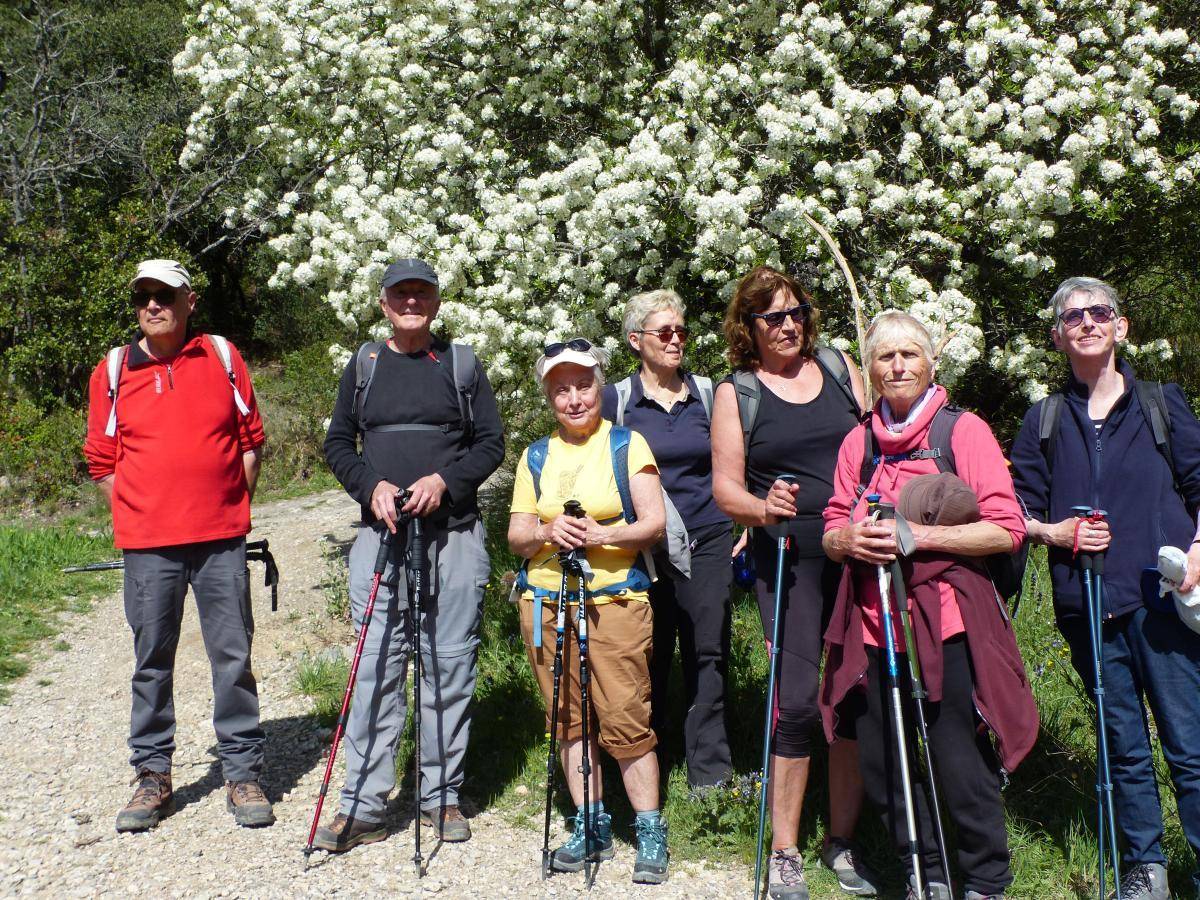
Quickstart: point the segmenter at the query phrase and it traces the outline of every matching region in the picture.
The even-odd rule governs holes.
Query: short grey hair
[[[659,289],[634,295],[627,301],[623,314],[622,329],[626,345],[635,355],[639,355],[628,342],[629,335],[642,330],[647,319],[656,312],[665,311],[673,312],[684,318],[686,314],[686,307],[680,295],[672,289]]]
[[[1062,326],[1060,316],[1073,294],[1084,293],[1109,305],[1114,309],[1116,317],[1121,315],[1118,293],[1113,286],[1102,280],[1084,276],[1069,277],[1062,281],[1051,298],[1050,307],[1054,319],[1053,328],[1061,330]]]
[[[873,318],[865,333],[863,352],[863,365],[869,369],[873,362],[878,348],[885,343],[899,339],[911,340],[918,345],[931,366],[936,362],[933,347],[932,338],[926,326],[908,312],[892,309],[883,311]]]

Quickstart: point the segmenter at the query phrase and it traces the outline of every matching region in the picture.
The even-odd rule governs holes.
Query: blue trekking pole
[[[1078,554],[1085,593],[1092,657],[1097,726],[1097,819],[1099,894],[1101,900],[1105,897],[1106,849],[1110,852],[1114,876],[1115,898],[1121,900],[1120,876],[1109,758],[1107,741],[1102,674],[1103,666],[1103,552]],[[1084,506],[1074,506],[1071,510],[1080,521],[1077,526],[1084,520],[1104,521],[1106,511]],[[1106,828],[1109,847],[1106,848]]]
[[[789,540],[785,522],[774,526],[777,532],[777,554],[775,572],[775,589],[772,634],[769,650],[767,704],[764,729],[762,773],[760,787],[759,819],[757,837],[754,898],[758,900],[762,885],[763,842],[766,824],[768,791],[770,776],[770,760],[775,708],[779,645],[780,624],[782,605],[785,556]],[[796,481],[796,476],[789,474],[778,475],[777,480],[793,485]]]

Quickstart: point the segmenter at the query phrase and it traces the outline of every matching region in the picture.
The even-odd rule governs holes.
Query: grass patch
[[[109,594],[119,586],[119,574],[115,572],[63,574],[61,568],[115,557],[110,537],[66,526],[20,526],[0,525],[0,698],[7,695],[4,685],[29,670],[25,654],[36,642],[57,633],[59,612],[84,612],[95,598]],[[54,649],[66,650],[69,645],[61,640]]]
[[[1044,550],[1032,552],[1025,594],[1015,626],[1041,716],[1042,732],[1037,745],[1004,790],[1014,877],[1011,896],[1046,898],[1088,897],[1096,894],[1095,788],[1095,745],[1092,711],[1053,620]],[[482,807],[500,808],[515,823],[540,830],[544,806],[547,741],[544,731],[543,708],[520,638],[515,607],[507,602],[503,573],[516,567],[503,538],[507,516],[502,509],[488,517],[488,544],[494,575],[486,593],[474,724],[468,755],[466,793]],[[700,795],[688,791],[684,767],[680,717],[684,708],[677,670],[672,684],[674,728],[666,743],[669,757],[676,761],[665,777],[663,808],[671,826],[672,856],[745,866],[749,880],[755,852],[759,770],[767,662],[757,610],[750,596],[738,595],[734,599],[728,713],[736,781],[726,789]],[[810,862],[807,872],[813,897],[839,897],[835,879],[816,862],[828,818],[826,756],[821,750],[813,758],[808,796],[801,825],[801,846]],[[1156,742],[1155,759],[1166,822],[1165,849],[1175,889],[1190,883],[1192,855],[1181,830],[1165,763]],[[858,834],[868,858],[894,889],[902,883],[901,871],[874,809],[865,807]],[[612,811],[618,835],[630,841],[632,817],[615,764],[602,754],[606,802]],[[311,672],[303,676],[319,710],[336,709],[346,682],[344,667],[334,680]],[[411,784],[408,735],[397,760],[404,785]],[[557,812],[570,816],[561,776],[557,774]]]

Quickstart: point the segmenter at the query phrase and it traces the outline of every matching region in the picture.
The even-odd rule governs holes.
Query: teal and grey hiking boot
[[[669,857],[667,842],[668,828],[666,822],[659,818],[653,822],[640,818],[635,818],[635,826],[638,848],[632,879],[634,883],[651,884],[660,884],[666,882]]]
[[[571,819],[573,829],[571,837],[551,854],[550,865],[552,870],[562,872],[572,872],[581,871],[584,867],[584,822],[582,814]],[[614,853],[612,836],[611,817],[608,813],[600,813],[595,819],[590,840],[591,862],[611,859]]]
[[[879,877],[862,862],[858,847],[850,841],[835,837],[827,837],[821,852],[822,862],[836,875],[842,891],[857,896],[876,896]]]
[[[1155,863],[1135,865],[1126,872],[1120,883],[1122,899],[1131,900],[1167,900],[1170,895],[1167,878],[1167,870],[1163,865]]]

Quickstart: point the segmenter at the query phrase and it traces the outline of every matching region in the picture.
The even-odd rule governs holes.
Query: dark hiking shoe
[[[925,887],[925,897],[928,900],[953,900],[949,887],[946,883],[939,882],[927,881]],[[910,876],[908,882],[906,897],[910,900],[915,900],[919,897],[916,891],[914,878]]]
[[[421,825],[434,828],[435,835],[441,840],[450,843],[468,841],[472,835],[469,823],[457,805],[448,805],[436,810],[422,810],[421,817]]]
[[[666,822],[660,818],[653,823],[636,817],[635,826],[638,849],[632,879],[634,883],[651,884],[660,884],[666,882],[669,857],[667,842],[668,829]]]
[[[809,900],[809,893],[803,869],[803,860],[799,852],[790,852],[786,849],[773,850],[770,855],[768,869],[768,892],[770,897],[776,900]]]
[[[552,870],[562,872],[573,872],[582,870],[585,864],[584,853],[584,820],[582,815],[576,815],[571,821],[573,830],[570,838],[551,854],[550,865]],[[594,822],[591,830],[590,847],[591,853],[589,861],[594,862],[611,859],[614,853],[612,836],[611,817],[608,813],[600,813]]]
[[[1003,900],[1004,896],[1004,893],[994,894],[984,894],[974,891],[967,891],[965,895],[965,900]]]
[[[227,808],[233,815],[238,825],[246,827],[259,827],[272,825],[275,821],[272,806],[257,781],[245,781],[243,782],[227,782]]]
[[[361,821],[339,813],[329,825],[318,828],[314,836],[313,847],[332,853],[345,852],[361,844],[377,842],[385,839],[387,835],[386,827],[381,823]]]
[[[115,826],[118,832],[131,832],[144,831],[155,827],[161,819],[174,812],[174,802],[171,783],[171,775],[144,768],[138,771],[130,783],[138,785],[129,803],[117,814]]]
[[[1170,893],[1168,885],[1166,868],[1159,863],[1138,864],[1130,868],[1120,882],[1122,900],[1168,900]],[[1110,897],[1116,897],[1114,892]]]
[[[858,847],[850,841],[830,836],[825,842],[821,854],[821,860],[837,877],[841,891],[857,896],[875,896],[878,892],[878,876],[861,861]]]

